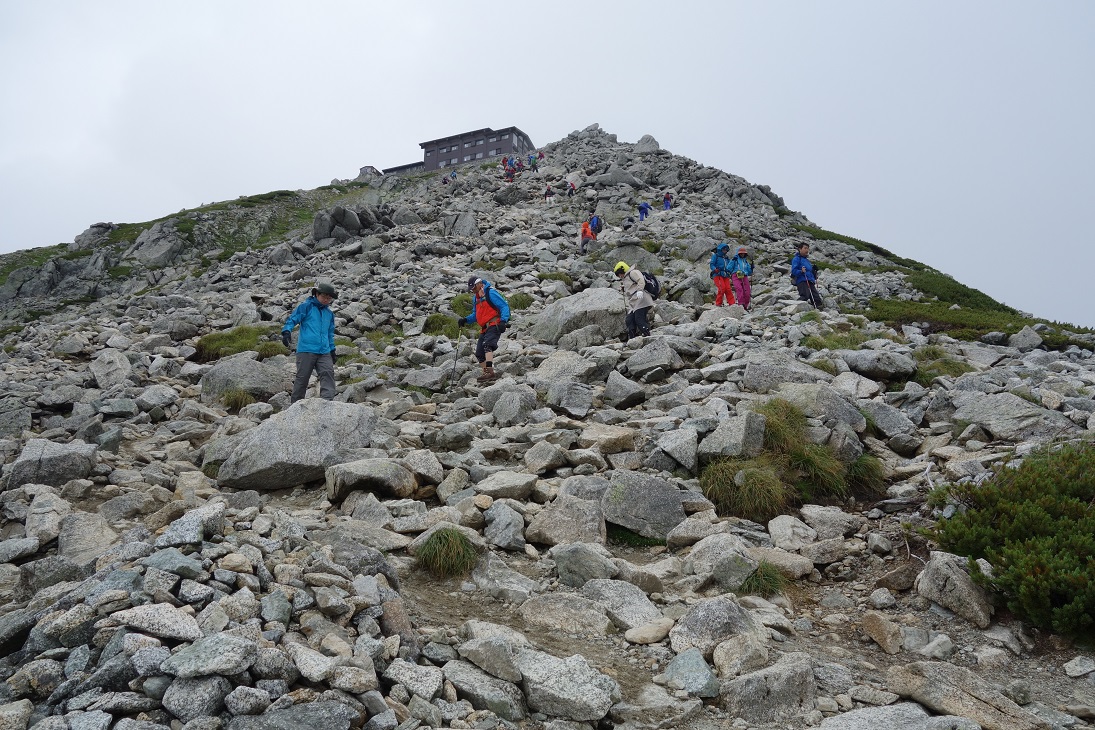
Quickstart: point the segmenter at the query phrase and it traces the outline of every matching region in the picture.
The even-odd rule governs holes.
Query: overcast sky
[[[360,165],[391,166],[421,159],[417,142],[475,128],[517,125],[541,145],[595,122],[629,142],[649,132],[669,151],[773,187],[789,205],[825,228],[873,242],[930,265],[1015,307],[1052,319],[1094,326],[1095,235],[1089,218],[1095,196],[1095,1],[890,2],[841,0],[788,2],[518,2],[198,0],[174,1],[0,0],[0,252],[68,242],[95,221],[140,222],[212,201],[282,189],[312,188],[356,175]]]

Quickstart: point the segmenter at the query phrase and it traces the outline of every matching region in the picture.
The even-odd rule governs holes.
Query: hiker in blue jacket
[[[740,246],[737,255],[730,260],[729,269],[733,291],[738,303],[748,311],[751,298],[751,283],[749,278],[753,272],[753,267],[748,255],[748,249],[744,246]]]
[[[291,400],[295,402],[306,397],[310,377],[314,369],[319,379],[321,397],[326,400],[332,400],[336,394],[334,374],[334,317],[329,305],[338,297],[333,284],[322,282],[312,289],[310,297],[297,306],[281,330],[282,341],[286,348],[290,346],[292,330],[299,325],[300,333],[298,338],[296,360],[297,370]]]
[[[644,221],[646,217],[651,213],[652,207],[648,202],[644,201],[638,206],[639,220],[640,222]]]
[[[815,268],[808,258],[810,247],[807,243],[801,243],[791,262],[791,277],[798,290],[800,300],[811,302],[815,308],[821,309],[824,305],[816,287],[816,272]]]
[[[731,259],[729,255],[730,245],[724,242],[717,245],[709,260],[710,275],[716,287],[715,306],[726,306],[735,304],[734,292],[731,283]]]
[[[489,381],[496,377],[493,365],[493,353],[497,349],[500,338],[508,325],[510,317],[510,309],[504,297],[492,287],[490,282],[476,277],[470,277],[467,288],[474,296],[471,313],[461,320],[461,324],[479,324],[480,334],[477,340],[475,355],[482,368],[482,374],[476,379],[481,382]]]

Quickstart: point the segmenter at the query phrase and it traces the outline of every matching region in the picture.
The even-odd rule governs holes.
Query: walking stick
[[[815,309],[819,309],[815,294],[816,290],[816,283],[814,287],[812,287],[805,270],[805,266],[804,265],[800,267],[804,277],[804,281],[810,294],[810,302]]]
[[[450,377],[450,388],[454,381],[456,373],[456,370],[459,359],[462,346],[462,334],[458,332],[458,341],[455,353],[452,373]]]

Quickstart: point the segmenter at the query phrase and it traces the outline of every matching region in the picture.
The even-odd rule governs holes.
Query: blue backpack
[[[603,229],[603,223],[599,216],[594,215],[590,220],[590,225],[591,229],[595,234],[599,234]]]

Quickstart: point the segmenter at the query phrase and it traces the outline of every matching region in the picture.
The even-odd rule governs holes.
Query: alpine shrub
[[[978,484],[962,484],[946,486],[943,497],[961,507],[958,514],[935,524],[934,535],[944,549],[975,559],[984,558],[994,567],[991,579],[973,570],[974,579],[999,592],[1012,612],[1035,625],[1077,638],[1095,636],[1095,446],[1083,444],[1045,448],[1030,455],[1016,468],[1004,465],[993,477]]]
[[[469,538],[457,529],[443,528],[434,532],[418,549],[416,553],[417,565],[439,578],[445,578],[466,575],[474,566],[478,559],[478,555]]]

